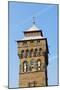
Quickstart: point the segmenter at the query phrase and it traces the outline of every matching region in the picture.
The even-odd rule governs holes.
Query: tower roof
[[[40,31],[38,27],[34,24],[33,23],[32,27],[31,27],[25,31],[23,32],[31,32]]]
[[[34,31],[39,30],[38,27],[36,27],[35,23],[32,27],[27,30],[28,31]]]

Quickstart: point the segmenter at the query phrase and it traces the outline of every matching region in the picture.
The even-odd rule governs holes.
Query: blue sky
[[[19,40],[24,37],[23,32],[24,31],[28,29],[32,26],[32,17],[35,16],[35,19],[36,25],[39,29],[43,29],[42,30],[44,37],[46,37],[48,42],[49,50],[49,57],[48,72],[48,85],[57,85],[58,83],[58,78],[57,80],[58,74],[58,70],[57,72],[58,66],[57,62],[58,64],[57,48],[58,47],[57,44],[57,36],[58,38],[57,33],[58,35],[57,31],[58,33],[57,27],[58,29],[57,17],[57,13],[58,5],[48,4],[44,4],[28,3],[24,3],[20,2],[22,3],[16,2],[9,2],[9,87],[12,88],[18,87],[19,81],[19,59],[17,53],[17,45],[16,41]]]

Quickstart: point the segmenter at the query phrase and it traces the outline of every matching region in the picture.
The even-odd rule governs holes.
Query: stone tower
[[[48,63],[48,55],[49,51],[48,49],[47,38],[43,37],[43,35],[42,30],[39,30],[36,26],[34,22],[33,25],[30,29],[29,29],[26,31],[24,31],[24,38],[18,41],[17,40],[18,48],[18,55],[20,63],[19,68],[19,87],[32,87],[47,86],[48,84],[47,69]]]

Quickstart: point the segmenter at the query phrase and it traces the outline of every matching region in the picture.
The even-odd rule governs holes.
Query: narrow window
[[[33,49],[31,49],[30,52],[30,57],[33,57]]]
[[[26,59],[29,55],[29,50],[26,50],[25,57]]]
[[[34,60],[30,60],[30,71],[33,71],[34,67]]]
[[[24,61],[23,64],[23,72],[27,72],[28,66],[27,65],[27,61]]]
[[[36,48],[34,52],[34,57],[38,55],[38,50]]]
[[[39,57],[41,54],[42,48],[39,48]]]
[[[41,70],[41,61],[39,59],[37,62],[37,70]]]

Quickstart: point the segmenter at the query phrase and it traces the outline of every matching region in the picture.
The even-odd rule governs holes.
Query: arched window
[[[39,48],[39,57],[41,54],[42,48]]]
[[[38,55],[38,49],[35,49],[34,53],[34,57]]]
[[[22,50],[21,53],[21,58],[25,57],[24,56],[24,50]]]
[[[33,60],[30,60],[30,71],[36,71],[35,64],[36,66],[35,60],[31,59]]]
[[[41,60],[39,58],[37,61],[37,70],[41,70]]]
[[[27,61],[24,61],[23,64],[23,72],[27,72],[28,68],[28,64]]]
[[[25,57],[26,59],[29,55],[29,50],[27,49],[25,53]]]
[[[30,71],[32,71],[34,67],[34,63],[33,60],[30,60]]]
[[[33,57],[33,49],[31,49],[30,52],[30,57]]]

